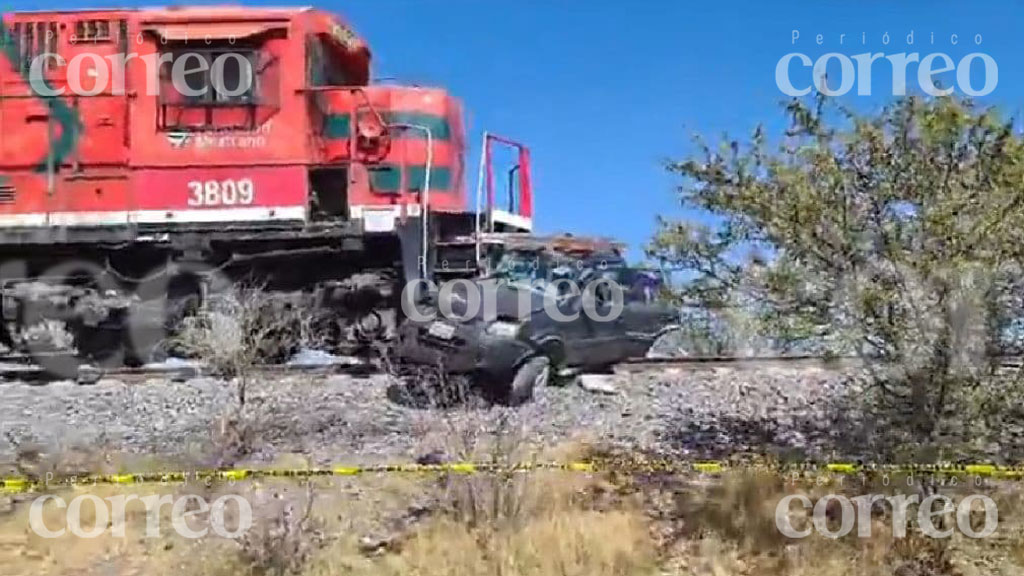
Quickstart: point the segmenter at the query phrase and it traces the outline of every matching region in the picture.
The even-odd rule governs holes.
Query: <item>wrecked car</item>
[[[617,245],[575,238],[570,242],[555,242],[529,238],[506,242],[483,277],[444,283],[419,300],[400,329],[396,353],[401,362],[435,366],[447,373],[469,374],[476,388],[496,401],[518,406],[532,398],[534,388],[581,371],[601,370],[628,358],[643,356],[659,336],[677,327],[678,311],[657,298],[662,282],[660,274],[628,266]]]

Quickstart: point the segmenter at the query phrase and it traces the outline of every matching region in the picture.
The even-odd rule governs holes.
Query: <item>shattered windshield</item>
[[[572,255],[545,251],[511,250],[502,254],[494,268],[493,277],[515,284],[530,285],[537,289],[542,290],[549,284],[554,281],[563,279],[578,280],[585,267],[582,260]]]
[[[493,276],[499,280],[512,284],[527,285],[538,285],[542,288],[545,283],[550,265],[550,258],[545,254],[537,251],[517,250],[511,250],[503,253],[500,257],[494,269]]]
[[[492,275],[500,281],[519,286],[527,286],[535,291],[544,292],[553,286],[560,297],[582,292],[588,282],[599,279],[603,279],[620,282],[619,273],[624,265],[620,257],[603,257],[599,255],[549,250],[538,251],[522,250],[511,250],[501,256]]]
[[[494,268],[493,277],[510,284],[525,286],[544,292],[553,282],[559,282],[558,289],[559,294],[569,294],[573,290],[563,280],[570,280],[582,291],[589,282],[600,280],[617,284],[626,301],[650,302],[656,298],[663,281],[656,271],[629,267],[620,256],[611,254],[580,254],[554,251],[511,250],[502,254]]]

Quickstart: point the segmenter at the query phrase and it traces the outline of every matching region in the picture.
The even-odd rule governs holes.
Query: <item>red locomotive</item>
[[[393,324],[398,290],[404,282],[442,270],[450,274],[472,273],[476,263],[452,265],[437,251],[485,225],[489,229],[530,230],[531,206],[528,151],[512,142],[486,135],[476,209],[469,207],[466,191],[466,141],[459,102],[442,89],[371,84],[369,48],[342,19],[315,9],[203,8],[36,12],[3,15],[0,42],[0,274],[6,345],[17,349],[37,337],[37,326],[59,322],[82,353],[109,349],[109,335],[119,338],[134,312],[155,301],[172,311],[240,281],[252,281],[300,305],[322,310],[346,337],[374,338]],[[509,173],[509,210],[497,210],[489,149],[497,144],[517,147],[519,161]],[[486,190],[486,208],[479,217],[481,190]]]

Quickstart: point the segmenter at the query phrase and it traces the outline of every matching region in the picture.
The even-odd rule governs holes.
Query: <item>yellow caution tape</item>
[[[547,469],[573,472],[678,473],[720,474],[730,470],[760,471],[778,473],[799,473],[812,476],[825,474],[844,475],[884,475],[889,474],[914,475],[973,476],[1004,479],[1024,479],[1024,465],[1003,466],[983,463],[961,464],[891,464],[845,462],[805,462],[783,463],[769,461],[741,462],[702,460],[656,460],[639,458],[596,459],[591,461],[495,463],[491,462],[453,462],[434,464],[402,463],[378,465],[334,465],[329,468],[288,468],[203,470],[197,471],[169,471],[142,473],[94,474],[84,473],[42,477],[14,476],[0,478],[0,493],[23,493],[70,487],[86,487],[94,485],[131,485],[226,481],[230,482],[275,477],[279,478],[302,479],[326,476],[349,476],[398,473],[433,474],[515,473]]]
[[[705,473],[719,473],[723,471],[723,464],[720,462],[695,462],[693,465],[694,470]]]

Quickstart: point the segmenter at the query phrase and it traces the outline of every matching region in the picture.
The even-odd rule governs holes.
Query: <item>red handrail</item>
[[[496,142],[518,149],[518,171],[519,183],[518,214],[526,218],[532,218],[532,196],[529,149],[521,143],[507,138],[487,133],[484,139],[484,157],[486,176],[486,189],[487,199],[486,210],[489,215],[494,208],[495,201],[494,196],[493,150],[492,144]],[[513,207],[509,205],[510,213]],[[493,231],[493,221],[490,227]]]

